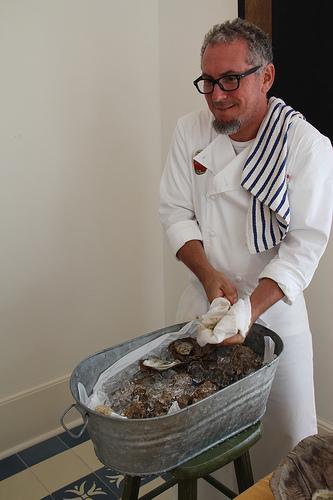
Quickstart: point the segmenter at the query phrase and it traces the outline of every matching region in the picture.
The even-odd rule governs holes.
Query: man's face
[[[218,85],[215,85],[213,93],[205,95],[208,106],[215,118],[216,129],[220,132],[230,135],[233,139],[245,141],[254,138],[267,109],[266,87],[264,83],[265,71],[249,75],[241,79],[237,90],[226,92],[220,89]],[[252,66],[247,62],[248,51],[246,42],[241,39],[230,43],[220,43],[208,45],[202,57],[202,75],[215,79],[228,74],[239,74],[249,70]]]

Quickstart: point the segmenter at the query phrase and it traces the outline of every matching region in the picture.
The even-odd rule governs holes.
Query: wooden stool
[[[168,472],[174,477],[162,485],[154,489],[140,498],[139,500],[149,500],[154,498],[163,492],[178,483],[178,500],[197,500],[197,481],[200,477],[204,479],[229,498],[236,498],[237,494],[211,476],[209,475],[232,461],[233,460],[239,492],[239,494],[254,484],[249,452],[250,447],[261,437],[261,424],[259,422],[254,425],[246,429],[238,434],[211,448],[194,458]],[[125,476],[122,500],[138,500],[138,496],[141,478],[137,476]]]

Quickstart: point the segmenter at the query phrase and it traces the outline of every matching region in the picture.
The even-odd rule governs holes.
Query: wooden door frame
[[[272,0],[238,0],[238,16],[251,22],[257,25],[261,28],[272,37]]]

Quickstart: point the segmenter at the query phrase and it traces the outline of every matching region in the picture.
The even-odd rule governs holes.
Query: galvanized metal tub
[[[257,352],[264,352],[264,336],[269,336],[274,340],[276,358],[255,372],[208,397],[171,415],[142,419],[120,419],[104,416],[92,410],[80,402],[77,383],[82,382],[89,395],[101,373],[127,353],[166,333],[178,331],[185,324],[177,324],[144,335],[93,355],[82,361],[74,370],[70,379],[70,389],[76,403],[66,410],[61,419],[62,426],[74,437],[78,437],[67,428],[64,422],[65,414],[74,406],[81,414],[98,458],[103,464],[124,474],[140,476],[165,472],[192,458],[214,445],[221,442],[260,420],[265,413],[267,401],[283,345],[281,338],[274,332],[258,324],[254,324],[245,342]]]

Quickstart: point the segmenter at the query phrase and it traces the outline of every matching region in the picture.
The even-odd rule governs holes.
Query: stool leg
[[[141,478],[137,476],[129,476],[125,475],[124,480],[124,484],[122,496],[122,500],[137,500],[139,491]]]
[[[248,488],[254,484],[253,476],[250,458],[249,451],[246,451],[244,454],[234,460],[234,465],[237,481],[239,492],[240,493],[244,491]]]
[[[179,480],[178,483],[178,500],[197,500],[197,480],[195,479],[190,479],[188,480]]]

